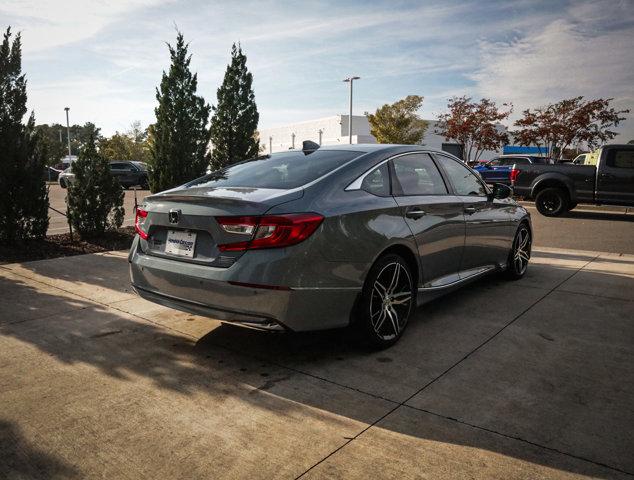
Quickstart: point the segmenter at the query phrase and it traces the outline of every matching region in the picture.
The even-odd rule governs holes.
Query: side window
[[[123,168],[123,164],[121,163],[111,163],[110,166],[111,170],[122,170]]]
[[[486,196],[487,192],[481,181],[468,169],[460,163],[449,158],[442,158],[442,165],[446,172],[452,184],[457,195],[468,196]]]
[[[400,187],[400,193],[407,196],[412,195],[442,195],[448,193],[446,186],[441,175],[429,154],[411,154],[398,157],[392,160],[397,183]]]
[[[520,157],[518,158],[509,158],[508,161],[507,165],[511,166],[515,164],[520,165],[526,165],[530,164],[530,161],[526,158]]]
[[[634,149],[622,150],[614,149],[609,151],[606,161],[606,165],[609,167],[618,168],[630,169],[634,169]]]
[[[495,158],[487,163],[488,166],[498,166],[502,165],[502,159],[498,158]]]
[[[379,196],[390,196],[390,189],[389,170],[388,163],[386,162],[375,170],[366,175],[361,184],[361,189],[369,193]]]

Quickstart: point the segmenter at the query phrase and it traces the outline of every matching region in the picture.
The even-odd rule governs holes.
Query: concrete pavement
[[[130,292],[125,251],[0,266],[0,478],[500,478],[631,478],[634,473],[634,381],[634,256],[554,249],[537,249],[526,278],[512,283],[497,277],[485,279],[417,310],[400,344],[381,352],[362,351],[341,331],[296,335],[274,335],[222,325],[214,320],[180,313],[146,302]]]

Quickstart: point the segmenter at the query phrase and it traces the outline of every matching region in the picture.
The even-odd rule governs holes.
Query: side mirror
[[[513,192],[512,188],[506,185],[498,183],[493,184],[493,190],[492,195],[494,199],[505,199],[511,196]]]

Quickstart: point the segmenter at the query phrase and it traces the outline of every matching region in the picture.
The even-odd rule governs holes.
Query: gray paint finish
[[[147,210],[148,241],[136,237],[129,255],[131,282],[138,293],[149,300],[183,310],[267,329],[315,330],[347,326],[370,267],[388,250],[397,252],[408,261],[415,276],[421,303],[485,272],[504,269],[519,222],[531,222],[527,211],[513,201],[494,199],[491,192],[481,197],[456,195],[444,170],[439,168],[450,190],[446,195],[378,196],[360,189],[347,189],[356,179],[397,155],[431,151],[421,146],[354,145],[337,147],[322,147],[319,151],[357,150],[358,157],[303,187],[286,190],[281,189],[181,187],[147,197],[142,208]],[[245,238],[223,230],[216,220],[217,216],[281,215],[295,213],[318,213],[325,219],[309,238],[298,244],[281,248],[220,252],[217,245]],[[192,259],[172,256],[161,251],[161,240],[167,229],[190,229],[198,232],[201,244]],[[178,225],[170,225],[167,212],[177,208],[181,214]],[[418,218],[408,218],[408,207],[421,207],[425,213]],[[444,155],[442,161],[459,161]],[[465,207],[474,207],[473,213],[465,213]]]

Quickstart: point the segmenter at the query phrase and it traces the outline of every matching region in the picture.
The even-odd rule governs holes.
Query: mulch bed
[[[10,246],[0,244],[0,263],[16,263],[37,260],[117,250],[129,249],[135,234],[134,227],[124,227],[114,231],[105,233],[97,238],[86,240],[80,240],[77,234],[74,234],[74,241],[71,241],[69,233],[49,236],[42,240],[29,240]]]

